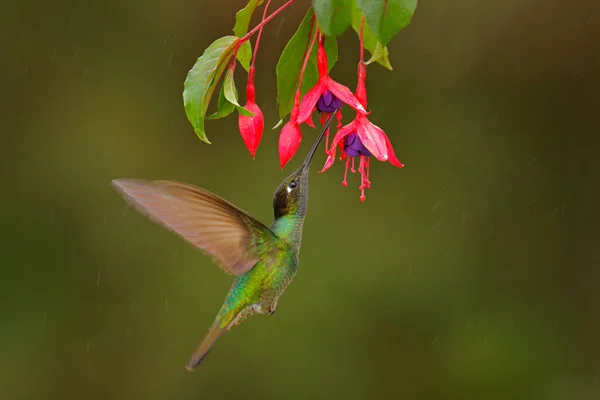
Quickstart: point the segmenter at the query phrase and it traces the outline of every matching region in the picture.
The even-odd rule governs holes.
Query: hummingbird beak
[[[330,125],[335,117],[335,113],[332,113],[324,125],[322,130],[317,139],[310,150],[307,156],[300,169],[303,171],[307,171],[309,168],[312,159],[325,133],[328,129]]]

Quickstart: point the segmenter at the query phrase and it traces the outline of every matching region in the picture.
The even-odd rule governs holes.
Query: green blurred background
[[[298,157],[281,173],[276,152],[278,131],[266,130],[256,161],[251,159],[240,139],[235,116],[206,124],[211,146],[197,139],[185,117],[181,95],[186,74],[208,43],[231,32],[235,12],[245,1],[31,0],[3,2],[0,8],[0,69],[1,173],[5,181],[0,202],[0,398],[5,399],[507,399],[600,399],[600,179],[598,121],[600,101],[600,3],[596,0],[421,1],[411,25],[390,42],[393,73],[375,65],[369,69],[368,88],[372,120],[387,131],[405,168],[372,162],[372,186],[365,203],[359,203],[357,175],[343,188],[341,163],[321,176],[314,167],[299,274],[280,300],[276,316],[255,316],[223,338],[196,374],[182,368],[214,317],[232,280],[185,242],[130,210],[108,184],[117,177],[184,180],[216,192],[268,223],[272,218],[271,197],[276,186],[303,158],[315,133],[307,129]],[[278,57],[310,2],[300,1],[266,28],[257,63],[257,98],[270,128],[277,122],[274,68]],[[340,40],[340,58],[333,77],[353,88],[358,51],[356,36],[350,30]],[[242,94],[245,80],[240,73],[237,83]]]

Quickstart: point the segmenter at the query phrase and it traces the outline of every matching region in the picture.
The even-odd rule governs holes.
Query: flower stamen
[[[369,180],[370,162],[370,157],[367,157],[365,161],[366,178],[367,188],[369,189],[371,186],[371,181]]]
[[[366,198],[365,193],[365,188],[367,188],[367,181],[365,173],[365,160],[366,156],[362,155],[360,157],[358,172],[359,171],[361,178],[361,184],[359,188],[361,192],[360,199],[361,202],[364,202]]]
[[[329,142],[329,134],[330,132],[329,127],[328,127],[325,134],[325,138],[326,142],[325,147],[325,153],[328,154]],[[328,119],[330,114],[328,113],[321,113],[321,115],[320,122],[322,126],[324,125],[326,120]]]
[[[347,175],[350,161],[350,157],[348,157],[346,161],[345,168],[344,177],[342,183],[343,186],[346,187],[348,183],[347,182]]]

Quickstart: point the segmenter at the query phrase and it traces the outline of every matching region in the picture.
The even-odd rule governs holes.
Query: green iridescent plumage
[[[304,220],[307,208],[308,192],[308,173],[310,162],[324,134],[333,120],[332,114],[301,167],[282,182],[276,190],[273,201],[274,221],[268,228],[244,211],[209,191],[183,183],[170,181],[153,181],[122,179],[114,180],[113,184],[138,210],[179,235],[212,257],[226,271],[237,276],[224,302],[211,327],[186,367],[191,371],[202,362],[214,344],[222,335],[255,313],[270,315],[275,312],[279,298],[296,274]]]

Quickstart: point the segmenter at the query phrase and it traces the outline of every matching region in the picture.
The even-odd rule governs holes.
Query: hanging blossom
[[[254,159],[264,131],[264,117],[262,112],[255,100],[255,88],[254,84],[255,68],[255,61],[263,29],[262,26],[259,30],[252,58],[251,65],[249,69],[248,78],[246,89],[246,104],[243,106],[254,115],[250,116],[245,116],[240,113],[238,119],[238,126],[242,139],[253,159]],[[265,21],[267,10],[271,1],[269,0],[265,6],[263,13],[262,20]]]
[[[341,122],[342,118],[341,109],[344,103],[347,104],[358,112],[365,114],[367,113],[364,107],[352,93],[349,88],[333,80],[329,75],[329,69],[327,55],[325,48],[325,36],[319,32],[319,40],[317,56],[317,67],[319,75],[319,79],[316,85],[308,91],[299,107],[298,118],[298,124],[307,123],[313,127],[312,118],[312,112],[316,109],[321,115],[321,124],[323,125],[331,113],[335,113],[338,120],[338,130],[341,126]],[[328,147],[329,139],[329,129],[326,130],[326,148]]]
[[[247,110],[254,114],[253,116],[246,116],[239,113],[238,121],[238,125],[242,139],[253,159],[255,158],[256,152],[262,138],[264,127],[264,118],[261,110],[255,101],[255,89],[253,81],[254,75],[254,66],[252,66],[249,71],[248,83],[246,89],[246,103],[244,106]]]
[[[301,133],[299,127],[302,123],[306,123],[313,128],[312,114],[315,109],[321,114],[321,124],[324,124],[326,118],[332,113],[337,113],[339,127],[341,124],[341,109],[344,103],[355,109],[359,113],[367,114],[364,107],[347,87],[335,81],[329,76],[327,55],[325,49],[325,36],[316,29],[313,35],[313,27],[308,35],[313,37],[305,51],[303,67],[300,71],[297,89],[295,95],[294,104],[291,111],[290,120],[282,129],[279,142],[280,165],[282,169],[295,154],[301,141]],[[318,36],[317,66],[319,78],[314,87],[310,89],[300,103],[300,88],[302,83],[303,75],[315,41]],[[328,147],[329,128],[326,133],[326,147]]]
[[[325,164],[321,172],[325,171],[331,167],[335,160],[337,146],[341,146],[342,154],[341,160],[346,159],[345,171],[342,185],[347,187],[347,176],[348,168],[355,174],[355,159],[359,157],[359,165],[358,169],[361,179],[359,190],[361,191],[360,200],[365,201],[365,189],[370,188],[371,184],[369,177],[370,158],[373,157],[382,162],[388,161],[393,165],[400,168],[404,166],[396,156],[390,141],[384,131],[376,125],[370,122],[364,113],[357,112],[354,120],[338,130],[331,144]],[[361,26],[361,54],[358,66],[358,80],[355,95],[365,109],[367,105],[366,81],[366,66],[364,62],[362,31]],[[364,17],[362,24],[364,27]]]
[[[322,33],[319,33],[319,39],[317,57],[317,65],[319,76],[318,81],[314,87],[307,92],[299,107],[299,112],[296,123],[301,124],[307,121],[311,116],[314,109],[322,113],[330,113],[339,111],[344,102],[357,111],[363,114],[367,114],[364,107],[352,93],[350,89],[343,85],[335,81],[329,76],[328,67],[328,60],[324,45],[325,37]]]
[[[357,111],[366,114],[366,111],[362,105],[347,87],[331,79],[329,75],[329,69],[327,55],[324,44],[325,36],[320,33],[319,40],[319,44],[317,56],[317,65],[319,76],[319,80],[315,86],[306,94],[300,106],[299,115],[298,119],[299,123],[306,122],[313,128],[312,113],[315,108],[321,115],[320,122],[323,126],[331,113],[335,113],[337,118],[337,129],[339,130],[342,125],[342,116],[341,109],[344,103],[346,103]],[[329,148],[329,140],[330,128],[328,127],[325,134],[325,149]]]

